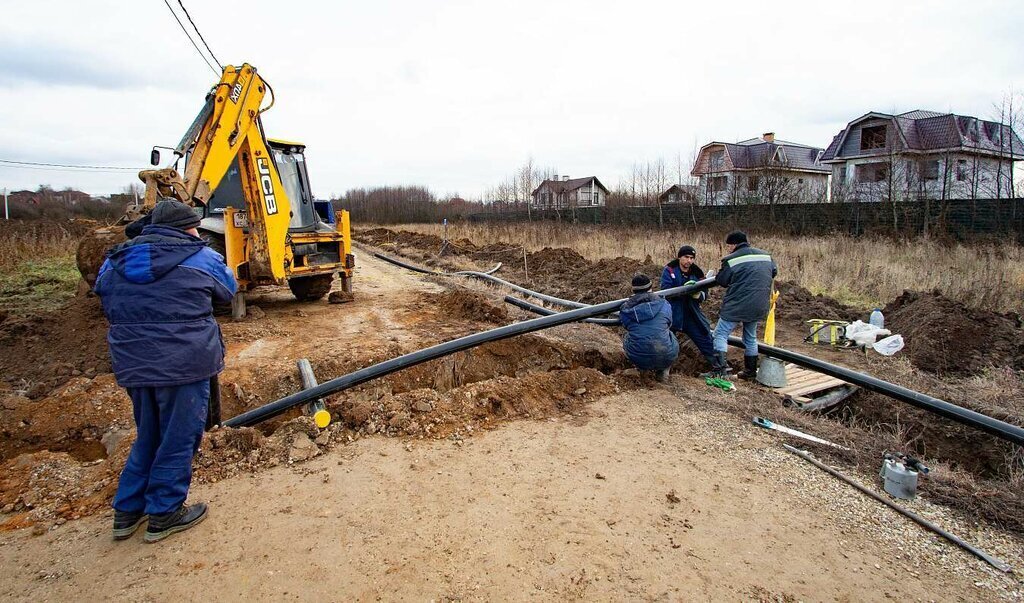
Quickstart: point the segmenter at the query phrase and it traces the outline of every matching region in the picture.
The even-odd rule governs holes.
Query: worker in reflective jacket
[[[652,293],[652,280],[645,275],[640,274],[633,277],[631,284],[633,294],[620,308],[619,313],[620,323],[628,330],[623,340],[624,350],[628,358],[638,369],[654,371],[657,381],[666,381],[669,375],[670,368],[678,356],[678,340],[671,332],[672,312],[668,302],[663,298]]]
[[[707,292],[703,290],[692,294],[675,297],[669,300],[672,310],[672,331],[685,334],[694,344],[713,369],[716,362],[709,322],[703,313],[700,304],[707,299]],[[677,258],[666,265],[662,272],[659,289],[663,290],[694,283],[705,278],[705,272],[695,263],[696,249],[689,245],[682,245],[677,254]]]
[[[716,276],[716,282],[726,290],[713,338],[713,344],[716,355],[712,376],[723,377],[727,375],[726,353],[728,348],[728,337],[734,329],[741,325],[744,348],[744,368],[738,376],[747,380],[756,377],[758,358],[757,325],[766,318],[769,311],[773,280],[777,275],[776,264],[768,253],[750,246],[747,235],[741,231],[733,231],[727,235],[726,244],[731,247],[732,253],[723,258],[720,270]]]
[[[238,284],[222,258],[198,236],[199,217],[191,207],[174,200],[162,200],[152,209],[148,225],[140,221],[137,236],[113,249],[100,270],[94,287],[110,325],[107,337],[115,376],[132,400],[137,436],[122,472],[114,500],[114,539],[126,539],[148,520],[145,541],[154,542],[195,525],[206,517],[207,507],[203,503],[184,505],[192,477],[192,460],[202,438],[210,395],[210,379],[224,368],[224,348],[219,327],[213,316],[213,301],[230,302]]]

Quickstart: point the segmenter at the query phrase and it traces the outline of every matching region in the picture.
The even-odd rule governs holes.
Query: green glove
[[[735,391],[736,387],[732,382],[727,379],[710,377],[706,377],[705,380],[706,385],[721,389],[727,392]]]
[[[700,301],[702,296],[704,292],[702,291],[697,291],[697,292],[690,294],[691,298]],[[687,281],[684,285],[685,286],[696,284],[697,281],[691,279],[691,280]]]

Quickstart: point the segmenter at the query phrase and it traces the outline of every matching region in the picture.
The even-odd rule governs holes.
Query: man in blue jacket
[[[723,258],[721,268],[716,277],[716,282],[721,286],[727,288],[714,332],[714,347],[716,354],[715,376],[722,377],[727,373],[726,355],[729,335],[738,326],[742,326],[742,337],[744,345],[744,369],[737,375],[745,380],[756,378],[758,359],[757,325],[766,318],[769,311],[773,280],[777,275],[776,264],[767,252],[751,247],[745,233],[741,231],[733,231],[727,235],[726,242],[732,249],[732,253]]]
[[[669,301],[672,311],[672,331],[682,333],[688,336],[711,367],[715,367],[715,357],[709,321],[702,312],[700,305],[707,297],[707,291],[703,290],[690,295],[678,296]],[[677,258],[668,263],[663,270],[659,286],[661,290],[690,284],[705,279],[705,272],[695,263],[696,249],[689,245],[682,245],[677,254]]]
[[[678,355],[679,347],[677,339],[670,330],[672,322],[672,311],[666,299],[651,293],[652,281],[645,275],[640,274],[633,277],[631,285],[633,294],[619,309],[620,323],[628,330],[623,340],[624,350],[628,358],[638,369],[655,371],[656,380],[664,382],[668,378],[670,370]]]
[[[209,380],[224,368],[224,348],[218,323],[213,318],[213,301],[230,302],[238,285],[219,254],[210,249],[198,235],[199,218],[192,208],[177,201],[163,200],[152,209],[150,221],[136,237],[112,249],[100,271],[94,287],[109,323],[108,341],[115,377],[132,399],[137,435],[122,473],[114,500],[114,539],[128,539],[148,518],[145,542],[154,542],[198,524],[208,513],[206,504],[184,505],[192,477],[192,460],[202,438],[210,395]]]

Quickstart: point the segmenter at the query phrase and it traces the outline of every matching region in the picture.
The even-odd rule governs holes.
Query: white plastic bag
[[[873,344],[873,349],[880,354],[887,356],[891,356],[903,349],[904,345],[904,341],[901,335],[897,334],[885,338]]]
[[[859,345],[873,345],[879,336],[891,335],[891,331],[884,329],[880,329],[873,325],[857,320],[850,324],[845,329],[845,334],[848,339],[852,340]]]

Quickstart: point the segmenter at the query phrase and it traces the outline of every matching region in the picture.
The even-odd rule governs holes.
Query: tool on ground
[[[331,417],[322,398],[317,398],[307,403],[304,407],[304,411],[306,415],[312,416],[317,427],[321,429],[326,428],[330,423]],[[309,389],[318,385],[318,383],[310,363],[308,359],[302,358],[297,361],[297,365],[300,373],[303,389]]]
[[[945,530],[903,507],[887,499],[867,488],[857,483],[836,470],[815,459],[809,452],[795,448],[787,444],[783,444],[787,450],[837,478],[853,486],[861,492],[882,503],[924,527],[936,533],[971,553],[997,569],[1007,573],[1012,573],[1013,569],[1006,563],[993,557]]]
[[[751,422],[757,426],[767,429],[777,431],[803,439],[837,448],[843,450],[851,450],[848,448],[821,438],[783,426],[761,417],[754,417]]]
[[[349,212],[336,212],[327,204],[317,204],[311,194],[303,143],[267,139],[260,116],[274,105],[273,90],[252,65],[225,66],[220,80],[207,93],[202,108],[173,150],[174,166],[140,171],[139,175],[146,187],[144,201],[139,211],[131,211],[119,221],[124,226],[148,213],[161,198],[171,198],[193,206],[201,218],[198,232],[224,259],[239,283],[239,291],[262,285],[288,285],[295,297],[305,302],[320,299],[328,293],[337,274],[342,289],[350,294],[355,261],[351,251]],[[108,248],[124,239],[123,229],[105,228],[82,240],[76,259],[82,276],[92,286]],[[156,167],[160,162],[160,152],[154,147],[150,161]],[[244,315],[244,306],[240,301],[233,310]],[[176,170],[180,159],[185,159],[183,174]],[[269,106],[262,103],[270,93]]]
[[[731,392],[736,390],[735,385],[730,380],[723,378],[713,377],[705,377],[705,382],[708,386],[721,389],[727,392]]]
[[[787,385],[786,368],[785,363],[775,358],[765,357],[759,364],[755,379],[763,385],[770,387],[783,387]],[[775,345],[775,317],[776,303],[780,293],[773,288],[770,299],[770,307],[765,324],[763,340],[767,345]]]
[[[883,456],[883,461],[879,475],[883,480],[883,484],[885,491],[894,497],[906,500],[915,499],[919,474],[926,474],[930,471],[921,461],[913,457],[900,453],[892,453],[886,452]]]
[[[808,343],[819,344],[827,344],[835,346],[842,345],[847,345],[846,328],[849,324],[847,321],[816,319],[817,318],[805,321],[809,326],[809,335],[803,340]]]

